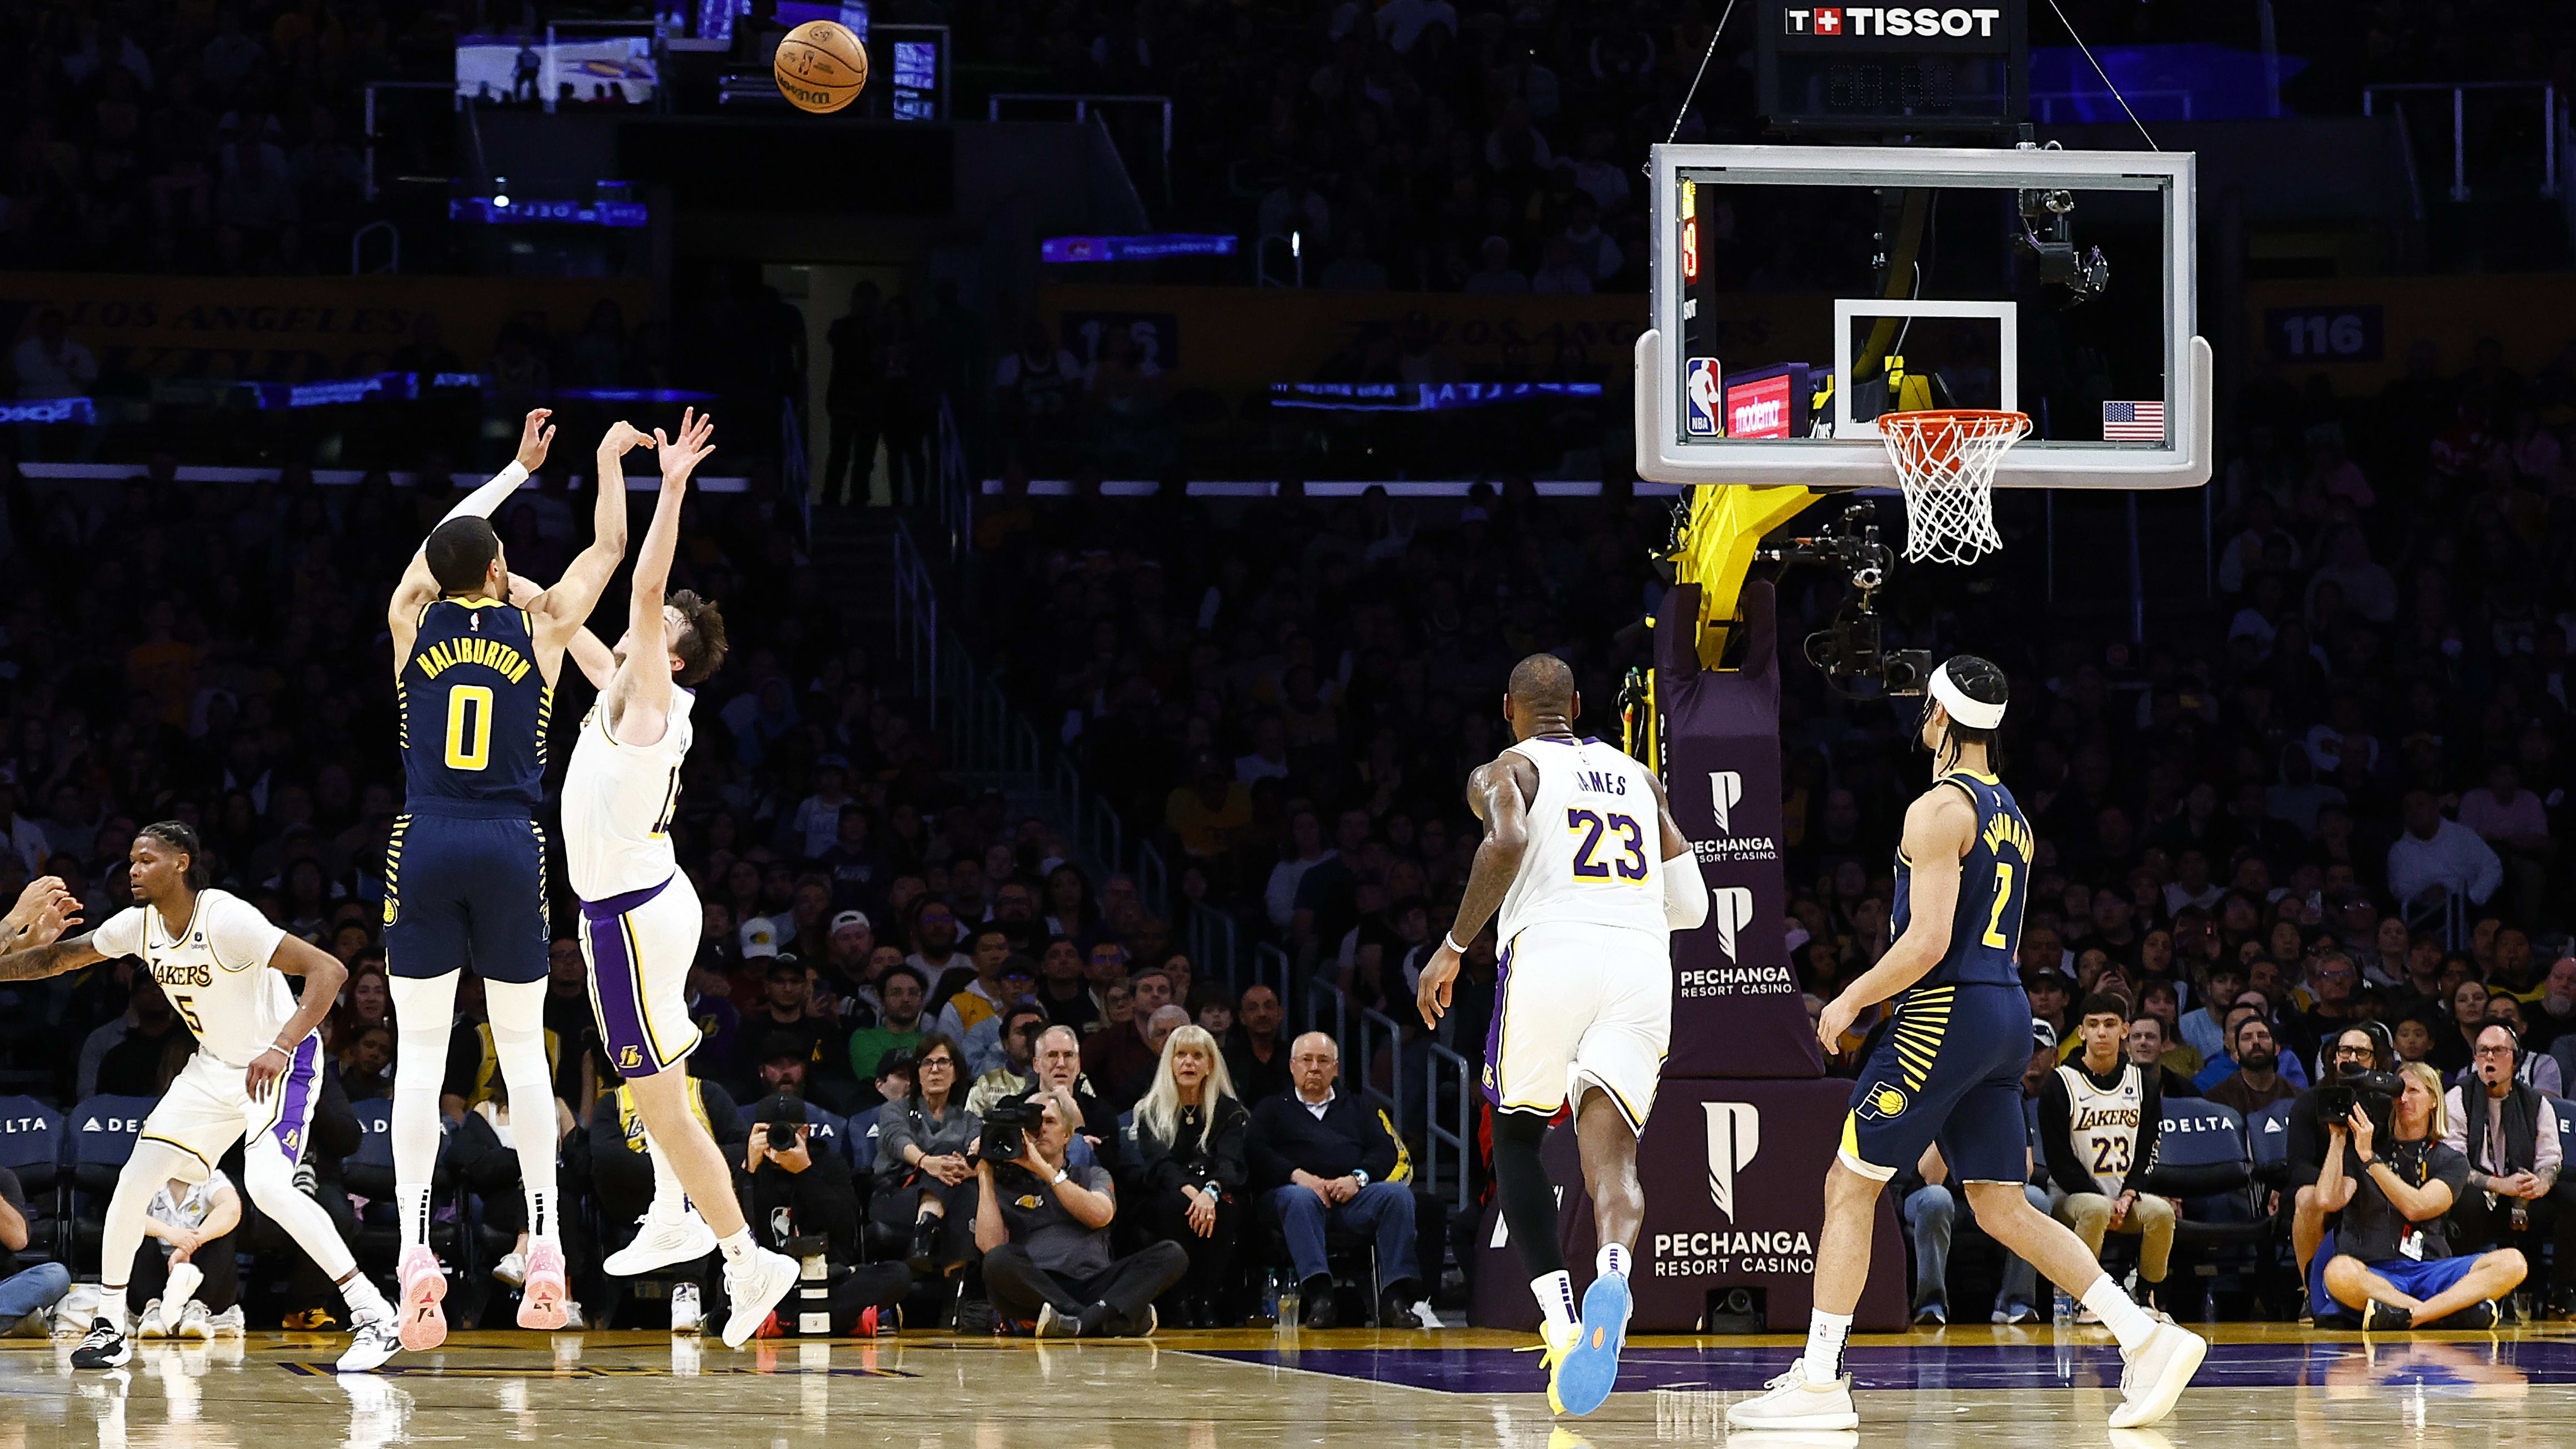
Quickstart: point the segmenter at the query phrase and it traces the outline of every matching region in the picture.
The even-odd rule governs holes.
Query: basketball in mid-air
[[[814,20],[795,26],[779,44],[774,61],[774,77],[783,95],[797,108],[812,113],[831,113],[845,108],[861,93],[870,72],[866,47],[850,29],[830,20]]]

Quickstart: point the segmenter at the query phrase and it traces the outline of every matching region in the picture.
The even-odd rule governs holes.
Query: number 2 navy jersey
[[[2023,921],[2034,838],[2011,793],[1995,776],[1959,769],[1938,778],[1934,784],[1955,787],[1968,796],[1976,812],[1976,834],[1961,861],[1960,882],[1949,947],[1942,960],[1921,982],[1922,986],[1976,984],[2020,986],[2016,954]],[[1897,855],[1892,932],[1901,936],[1911,918],[1910,877],[1913,864],[1900,849]]]
[[[442,598],[423,609],[414,645],[399,677],[398,695],[409,810],[458,814],[529,815],[542,800],[546,731],[554,694],[539,666],[527,611],[498,600]]]

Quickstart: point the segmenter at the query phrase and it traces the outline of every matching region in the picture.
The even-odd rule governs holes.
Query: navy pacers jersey
[[[2016,954],[2024,916],[2034,838],[2010,791],[1994,776],[1959,769],[1940,777],[1934,783],[1958,788],[1969,797],[1977,814],[1976,833],[1961,863],[1961,877],[1949,948],[1941,963],[1922,980],[1921,986],[1981,984],[2020,986]],[[1899,848],[1892,930],[1900,936],[1910,920],[1910,863]]]
[[[527,612],[498,600],[441,598],[425,608],[398,689],[409,810],[434,811],[451,801],[451,813],[532,813],[542,799],[546,732],[554,692],[539,667]]]

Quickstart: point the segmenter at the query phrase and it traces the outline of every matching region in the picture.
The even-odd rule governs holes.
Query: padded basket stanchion
[[[1874,420],[1902,484],[1909,521],[1903,557],[1910,561],[1931,560],[1965,565],[2002,546],[1992,512],[1992,481],[2002,454],[2028,433],[2031,421],[2024,413],[1987,410],[1932,410],[1885,414]]]

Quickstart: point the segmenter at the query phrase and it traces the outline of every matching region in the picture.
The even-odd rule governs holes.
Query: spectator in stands
[[[1150,1231],[1161,1240],[1180,1243],[1189,1253],[1189,1272],[1179,1285],[1172,1316],[1180,1328],[1208,1328],[1241,1320],[1242,1314],[1224,1300],[1229,1288],[1248,1172],[1244,1140],[1250,1115],[1236,1095],[1213,1035],[1196,1025],[1182,1025],[1168,1035],[1153,1084],[1136,1106],[1132,1197]]]
[[[1038,1100],[1038,1123],[1024,1131],[1022,1156],[1002,1165],[978,1158],[968,1188],[981,1187],[973,1241],[983,1255],[983,1277],[996,1314],[1007,1322],[1026,1324],[1039,1337],[1145,1337],[1156,1328],[1155,1301],[1188,1272],[1188,1255],[1179,1243],[1160,1240],[1125,1258],[1112,1258],[1109,1228],[1118,1211],[1112,1174],[1097,1164],[1078,1168],[1067,1160],[1071,1105],[1058,1096]]]
[[[14,1257],[28,1248],[31,1238],[29,1226],[31,1214],[21,1183],[14,1172],[0,1167],[0,1276],[0,1318],[0,1338],[48,1336],[47,1311],[67,1294],[72,1281],[67,1266],[58,1262],[42,1262],[19,1270]]]
[[[908,934],[914,948],[906,960],[931,983],[931,1002],[943,1008],[951,995],[962,988],[972,975],[971,967],[959,960],[956,948],[959,937],[957,917],[946,903],[926,895],[915,903]]]
[[[795,956],[783,953],[771,959],[764,973],[765,991],[761,1003],[745,1014],[745,1028],[767,1044],[786,1037],[799,1043],[802,1060],[808,1063],[809,1077],[824,1061],[841,1059],[846,1055],[837,1023],[815,1010],[812,973]]]
[[[1056,937],[1045,942],[1039,958],[1036,1003],[1052,1023],[1070,1026],[1079,1036],[1095,1030],[1100,1019],[1101,1003],[1085,983],[1083,957],[1077,944],[1068,937]]]
[[[1079,1160],[1087,1156],[1116,1172],[1124,1170],[1117,1116],[1098,1098],[1081,1069],[1080,1040],[1070,1027],[1050,1026],[1035,1037],[1033,1079],[1026,1096],[1057,1095],[1073,1102],[1072,1126],[1075,1134],[1069,1148]]]
[[[2298,1091],[2278,1075],[2279,1060],[2269,1027],[2258,1014],[2247,1011],[2235,1017],[2236,1034],[2231,1053],[2237,1070],[2201,1093],[2205,1099],[2228,1106],[2248,1121],[2275,1103],[2295,1099]]]
[[[396,1037],[391,1026],[379,1023],[365,1026],[357,1030],[347,1049],[335,1063],[345,1093],[351,1102],[390,1098],[392,1087],[392,1066]]]
[[[2126,1000],[2097,994],[2083,1001],[2079,1021],[2082,1052],[2055,1070],[2040,1098],[2038,1134],[2054,1188],[2054,1215],[2074,1230],[2098,1258],[2107,1231],[2140,1237],[2140,1296],[2141,1303],[2160,1307],[2177,1217],[2171,1201],[2144,1191],[2161,1125],[2158,1069],[2143,1069],[2122,1054],[2129,1014]]]
[[[164,1080],[163,1061],[175,1052],[183,1053],[193,1046],[193,1039],[148,971],[136,971],[131,990],[131,1022],[116,1045],[100,1059],[95,1090],[103,1094],[158,1096]]]
[[[1159,1060],[1159,1046],[1151,1040],[1152,1005],[1168,1004],[1168,977],[1156,970],[1122,984],[1108,1000],[1108,1024],[1085,1041],[1083,1053],[1085,1075],[1112,1098],[1130,1083],[1142,1081]]]
[[[1913,1244],[1916,1266],[1911,1318],[1916,1324],[1946,1325],[1949,1320],[1948,1260],[1958,1217],[1968,1210],[1963,1194],[1949,1186],[1949,1170],[1936,1145],[1926,1149],[1914,1171],[1896,1180],[1902,1216]],[[2016,1325],[2039,1321],[2037,1269],[2017,1255],[2007,1253],[1989,1322]],[[2034,1183],[2025,1183],[2025,1197],[2041,1213],[2051,1210],[2047,1192]]]
[[[909,1226],[909,1259],[916,1273],[935,1276],[963,1268],[974,1233],[975,1145],[980,1138],[981,1120],[966,1107],[962,1075],[962,1050],[954,1040],[936,1032],[923,1036],[913,1049],[914,1092],[907,1099],[887,1101],[880,1109],[875,1173],[878,1189],[870,1213],[881,1222]]]
[[[1146,1029],[1143,1041],[1151,1062],[1127,1080],[1108,1087],[1104,1099],[1113,1110],[1123,1112],[1135,1106],[1149,1090],[1160,1068],[1161,1055],[1173,1031],[1191,1025],[1187,1008],[1168,1004],[1156,1009],[1150,1018],[1146,1018]]]
[[[967,938],[972,977],[955,988],[940,1011],[936,1029],[963,1042],[976,1025],[1001,1011],[1011,1002],[1002,985],[1003,969],[1014,953],[1009,930],[990,924],[976,928]]]
[[[928,986],[922,972],[908,964],[898,963],[887,967],[877,981],[883,1004],[878,1024],[859,1028],[851,1033],[847,1051],[855,1074],[863,1083],[877,1075],[877,1065],[890,1050],[916,1050],[925,1032],[921,1017]]]
[[[1340,1048],[1323,1033],[1307,1033],[1291,1043],[1292,1090],[1256,1104],[1246,1140],[1254,1187],[1286,1239],[1290,1261],[1301,1282],[1304,1327],[1329,1328],[1339,1321],[1326,1254],[1327,1228],[1336,1227],[1373,1237],[1381,1283],[1380,1326],[1419,1327],[1409,1305],[1419,1277],[1414,1240],[1415,1203],[1407,1183],[1388,1180],[1401,1159],[1401,1148],[1383,1114],[1338,1091]]]
[[[1035,1039],[1048,1025],[1045,1016],[1032,1005],[1024,1004],[1011,1007],[1003,1016],[999,1039],[1004,1045],[1006,1060],[977,1076],[969,1088],[967,1107],[980,1118],[993,1102],[1021,1095],[1029,1089],[1035,1053]]]
[[[514,1291],[524,1285],[529,1231],[515,1133],[525,1131],[548,1133],[559,1143],[576,1125],[568,1106],[550,1097],[523,1112],[514,1111],[506,1078],[496,1071],[485,1089],[486,1094],[468,1109],[455,1131],[448,1153],[457,1182],[483,1202],[485,1226],[514,1237],[512,1248],[491,1266],[492,1277]]]
[[[2515,1076],[2520,1045],[2509,1026],[2489,1024],[2479,1035],[2473,1067],[2443,1099],[2444,1144],[2465,1157],[2470,1169],[2449,1215],[2453,1247],[2472,1253],[2503,1245],[2522,1250],[2527,1261],[2537,1261],[2536,1246],[2546,1240],[2555,1248],[2548,1297],[2552,1312],[2576,1311],[2576,1212],[2563,1211],[2553,1196],[2564,1165],[2561,1125],[2552,1099]]]
[[[2401,804],[2404,832],[2388,849],[2386,868],[2388,888],[2412,919],[2455,898],[2483,906],[2502,882],[2503,865],[2493,848],[2473,830],[2441,815],[2432,791],[2420,788],[2406,791]]]
[[[2158,1016],[2142,1013],[2130,1018],[2124,1038],[2126,1059],[2155,1081],[2160,1094],[2172,1097],[2184,1097],[2193,1094],[2190,1079],[2165,1065],[2168,1054],[2164,1020]]]
[[[2320,1249],[2309,1278],[2311,1300],[2321,1317],[2339,1306],[2357,1316],[2363,1331],[2403,1331],[2414,1327],[2477,1328],[2493,1326],[2499,1318],[2496,1301],[2522,1282],[2529,1271],[2523,1253],[2508,1247],[2473,1256],[2453,1256],[2443,1220],[2469,1182],[2471,1168],[2466,1156],[2445,1144],[2446,1126],[2439,1078],[2423,1064],[2408,1064],[2399,1071],[2403,1081],[2384,1140],[2358,1103],[2346,1120],[2327,1125],[2328,1146],[2316,1190],[2326,1210],[2340,1212],[2330,1250]]]
[[[128,1293],[146,1303],[137,1320],[137,1338],[240,1336],[244,1330],[236,1233],[243,1220],[242,1197],[219,1169],[201,1183],[166,1182],[154,1195],[147,1209],[145,1239],[135,1255]]]
[[[2525,1050],[2544,1054],[2558,1038],[2576,1030],[2576,956],[2561,956],[2551,967],[2544,981],[2541,993],[2524,1011],[2527,1029],[2524,1039]]]

